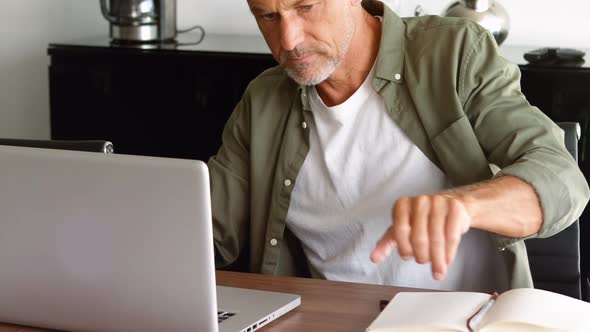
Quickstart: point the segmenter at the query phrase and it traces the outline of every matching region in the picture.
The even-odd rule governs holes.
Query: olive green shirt
[[[534,237],[547,237],[561,231],[578,218],[587,202],[589,194],[587,183],[573,159],[565,148],[562,130],[536,108],[530,105],[520,91],[520,73],[518,67],[501,57],[493,37],[478,25],[462,19],[434,17],[400,18],[379,1],[363,1],[362,6],[374,16],[382,16],[382,33],[373,82],[374,89],[382,96],[391,119],[396,123],[433,163],[446,173],[456,187],[505,175],[516,176],[531,184],[539,196],[543,211],[544,225]],[[309,150],[309,129],[314,126],[314,119],[304,90],[289,78],[280,66],[266,71],[250,83],[227,123],[223,133],[223,144],[217,154],[209,160],[214,224],[214,236],[217,268],[223,268],[240,258],[251,272],[280,275],[308,276],[308,266],[299,242],[286,227],[286,217],[297,176]],[[511,276],[511,287],[533,287],[523,239],[490,234],[507,263]],[[497,175],[491,172],[490,163],[501,168]]]

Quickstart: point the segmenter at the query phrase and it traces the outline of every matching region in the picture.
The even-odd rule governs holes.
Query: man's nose
[[[302,23],[297,17],[286,17],[282,19],[280,28],[281,30],[281,46],[283,50],[287,51],[291,51],[295,49],[298,45],[304,41],[304,35]]]

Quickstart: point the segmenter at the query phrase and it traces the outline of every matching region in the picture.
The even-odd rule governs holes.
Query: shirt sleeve
[[[564,229],[576,220],[581,215],[590,195],[587,183],[577,164],[565,147],[563,131],[536,107],[531,106],[522,93],[520,87],[520,72],[518,66],[509,62],[499,55],[498,48],[493,38],[488,32],[483,32],[479,37],[462,62],[459,86],[459,95],[482,148],[490,163],[497,165],[500,169],[496,177],[509,175],[517,177],[530,184],[536,192],[540,201],[543,213],[543,223],[539,232],[531,237],[549,237]],[[522,239],[509,238],[497,235],[497,241],[502,248]]]
[[[226,124],[222,134],[222,145],[216,155],[210,158],[208,165],[210,173],[212,210],[216,268],[222,268],[232,263],[237,259],[246,243],[249,218],[249,167],[250,108],[246,92],[234,110]]]

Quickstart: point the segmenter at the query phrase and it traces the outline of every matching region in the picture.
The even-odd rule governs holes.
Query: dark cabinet
[[[53,44],[48,48],[51,61],[49,70],[50,81],[51,139],[105,139],[113,141],[117,153],[187,158],[206,160],[216,152],[221,143],[221,132],[226,121],[251,79],[276,63],[269,54],[261,54],[214,51],[202,51],[183,46],[170,49],[148,49],[112,47],[107,42],[96,45],[65,45]]]
[[[255,37],[209,35],[200,45],[171,45],[154,48],[135,48],[111,46],[107,40],[90,40],[74,43],[50,45],[48,52],[51,57],[50,72],[51,134],[53,139],[107,139],[113,141],[117,153],[187,158],[206,160],[217,151],[221,143],[221,130],[249,81],[267,68],[276,65],[262,39]],[[580,165],[586,177],[590,179],[590,64],[581,64],[574,66],[531,66],[524,63],[521,55],[531,48],[503,47],[502,52],[508,59],[520,65],[522,76],[522,90],[529,100],[556,121],[579,121],[582,127],[582,136],[580,142]],[[582,267],[586,276],[590,271],[590,212],[586,211],[581,220]]]

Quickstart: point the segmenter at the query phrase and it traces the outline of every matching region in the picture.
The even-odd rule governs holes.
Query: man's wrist
[[[463,207],[470,219],[470,228],[479,228],[479,212],[477,199],[468,193],[462,192],[457,192],[455,198]]]
[[[479,222],[478,224],[479,216],[479,207],[478,200],[472,193],[473,190],[482,185],[482,183],[477,183],[471,185],[460,187],[454,188],[444,193],[443,195],[452,199],[459,203],[470,219],[470,227],[479,228]]]

